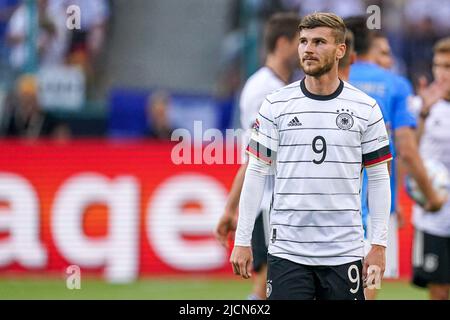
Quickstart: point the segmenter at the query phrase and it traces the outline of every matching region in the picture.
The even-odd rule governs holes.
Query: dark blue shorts
[[[268,254],[267,298],[270,300],[354,300],[365,300],[364,293],[362,275],[362,261],[358,260],[347,264],[334,266],[311,266],[298,264],[288,260],[273,256]]]

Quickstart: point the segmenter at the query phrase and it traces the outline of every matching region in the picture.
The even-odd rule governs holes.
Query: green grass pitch
[[[93,278],[81,279],[81,289],[67,290],[65,279],[34,277],[1,277],[0,282],[0,299],[119,299],[148,299],[169,300],[173,299],[186,300],[236,300],[245,299],[251,289],[251,282],[233,278],[202,278],[198,277],[178,278],[165,277],[161,278],[144,278],[129,284],[109,284],[102,280]],[[426,290],[415,288],[405,281],[384,281],[378,295],[378,299],[419,300],[428,298]]]

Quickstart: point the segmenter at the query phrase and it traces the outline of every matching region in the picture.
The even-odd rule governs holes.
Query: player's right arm
[[[248,146],[246,150],[249,155],[248,166],[245,175],[239,205],[239,215],[234,246],[230,259],[235,274],[240,275],[246,279],[250,277],[253,259],[251,247],[251,242],[254,225],[260,206],[263,196],[266,176],[272,173],[272,167],[276,159],[276,154],[278,147],[278,135],[273,117],[270,111],[270,103],[266,100],[263,104],[255,122],[254,129]]]
[[[217,240],[224,246],[228,249],[228,238],[232,232],[236,231],[236,222],[238,214],[238,209],[240,198],[241,191],[243,186],[244,178],[247,167],[247,163],[243,163],[239,169],[234,179],[225,208],[225,211],[221,217],[217,225],[214,233]]]
[[[241,275],[244,279],[250,278],[253,259],[251,247],[251,241],[253,229],[256,217],[258,213],[263,196],[266,177],[269,173],[270,169],[269,165],[260,161],[255,156],[250,156],[244,180],[239,207],[239,216],[234,246],[230,259],[235,275]]]
[[[250,133],[248,132],[253,126],[262,102],[265,98],[266,94],[266,90],[261,90],[265,88],[257,88],[255,85],[255,81],[249,80],[243,88],[239,103],[240,109],[240,114],[241,127],[246,130],[242,138],[242,146],[244,146],[241,157],[244,162],[238,170],[232,184],[224,211],[214,231],[216,239],[224,246],[228,249],[228,240],[232,237],[232,233],[236,230],[239,202],[245,174],[247,167],[248,157],[245,150],[251,137]]]

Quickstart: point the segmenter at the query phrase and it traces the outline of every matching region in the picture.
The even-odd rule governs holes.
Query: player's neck
[[[267,59],[266,60],[265,66],[269,68],[274,72],[277,77],[285,83],[288,84],[292,75],[292,73],[288,66],[280,59],[278,59],[273,55],[268,55]]]
[[[313,94],[318,95],[330,95],[334,93],[338,88],[340,84],[340,80],[339,80],[337,72],[332,72],[333,70],[319,77],[315,77],[306,75],[305,80],[305,86],[308,91]]]

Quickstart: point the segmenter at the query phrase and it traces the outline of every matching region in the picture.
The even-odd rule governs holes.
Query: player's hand
[[[439,100],[445,96],[446,92],[445,83],[440,83],[435,81],[430,84],[427,83],[426,77],[419,77],[418,86],[418,95],[422,98],[423,104],[422,108],[422,112],[428,113],[433,105]]]
[[[362,274],[363,278],[364,287],[376,285],[377,281],[381,281],[383,277],[385,270],[386,259],[385,254],[385,247],[378,245],[372,245],[371,249],[365,258],[364,261]],[[368,274],[368,270],[374,272],[373,274]]]
[[[231,233],[235,231],[237,226],[237,212],[226,211],[225,212],[220,219],[214,231],[214,234],[216,238],[224,247],[228,248],[228,239],[231,234]]]
[[[251,247],[235,246],[232,252],[230,259],[232,266],[234,274],[242,276],[242,278],[247,279],[251,277],[251,272],[253,264],[253,258],[252,251]]]
[[[434,196],[428,200],[428,202],[424,205],[424,209],[428,212],[436,212],[440,210],[448,200],[448,196],[445,196],[435,193],[435,196]]]

